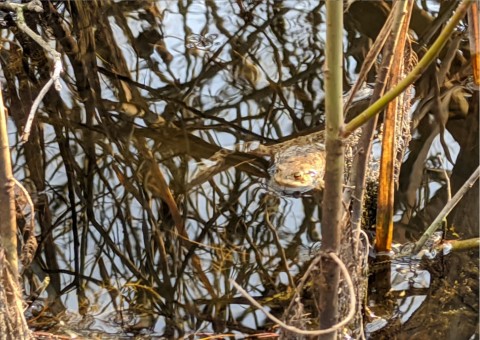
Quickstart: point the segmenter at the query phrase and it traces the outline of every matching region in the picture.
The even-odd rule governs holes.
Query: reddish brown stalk
[[[474,81],[476,85],[480,85],[480,26],[479,22],[480,8],[478,2],[474,2],[469,9],[468,12],[469,32],[470,48],[472,54],[471,56],[473,72],[474,77]]]
[[[399,96],[387,105],[384,120],[382,151],[380,167],[379,184],[377,203],[376,234],[376,248],[378,252],[386,251],[390,251],[391,247],[393,231],[394,176],[396,153],[395,139],[396,129],[396,119],[399,106]],[[404,5],[404,9],[401,20],[401,28],[396,38],[397,42],[394,52],[394,58],[390,81],[391,86],[395,86],[401,79],[404,72],[404,51],[406,44],[408,26],[410,21],[411,12],[413,1],[410,1]]]

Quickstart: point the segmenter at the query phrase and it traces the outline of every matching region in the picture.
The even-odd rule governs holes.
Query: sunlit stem
[[[406,89],[410,85],[412,84],[420,77],[430,64],[438,55],[461,19],[464,17],[469,7],[475,0],[464,0],[459,6],[449,22],[441,33],[437,39],[412,71],[396,86],[385,94],[385,95],[369,107],[346,125],[343,134],[345,138],[371,118],[377,114],[391,101]]]
[[[384,115],[383,126],[382,151],[380,164],[379,185],[377,203],[376,232],[376,250],[380,252],[390,251],[391,247],[393,231],[394,189],[394,176],[396,157],[396,135],[402,132],[396,130],[396,122],[399,108],[404,106],[398,104],[400,97],[389,103]],[[404,65],[404,52],[413,1],[397,1],[399,5],[394,8],[396,12],[394,26],[392,33],[394,36],[394,42],[391,46],[393,50],[393,62],[390,68],[391,69],[390,84],[396,84],[402,76]]]
[[[322,230],[322,251],[338,253],[343,227],[340,222],[343,214],[342,197],[342,188],[344,176],[344,148],[340,136],[343,126],[342,79],[343,70],[342,66],[343,56],[343,1],[331,0],[326,2],[327,18],[326,46],[325,51],[326,56],[325,79],[326,103],[326,162],[325,187],[323,201]],[[318,281],[320,293],[318,304],[320,309],[320,325],[322,329],[328,328],[336,323],[338,316],[338,298],[339,268],[332,259],[326,258],[322,261],[322,272]],[[321,339],[336,339],[336,331],[326,335]]]

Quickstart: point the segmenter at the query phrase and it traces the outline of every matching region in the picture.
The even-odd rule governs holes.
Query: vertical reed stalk
[[[342,198],[342,188],[344,176],[344,147],[340,136],[343,126],[342,79],[343,45],[343,1],[329,0],[326,4],[327,16],[325,85],[326,95],[326,162],[325,185],[323,204],[322,229],[322,251],[338,253],[342,231],[341,218],[343,213]],[[320,325],[322,329],[329,328],[337,322],[338,314],[338,303],[339,267],[333,260],[326,256],[322,260],[322,271],[319,278],[319,293]],[[322,339],[336,339],[336,331],[323,336]]]
[[[14,189],[15,185],[11,163],[11,158],[6,124],[7,120],[3,103],[2,91],[0,86],[0,307],[0,337],[3,339],[30,339],[31,337],[23,312],[22,296],[18,281],[19,271],[18,266],[17,243],[17,230]]]
[[[396,123],[399,97],[397,97],[388,104],[385,113],[380,168],[376,223],[377,227],[376,234],[376,248],[378,252],[389,251],[391,247],[393,231],[394,179],[394,173],[396,157],[396,152],[395,137],[396,133],[402,133],[396,131]],[[392,38],[395,42],[392,47],[393,53],[393,59],[390,82],[391,86],[395,86],[401,79],[403,72],[404,56],[404,52],[413,1],[401,1],[402,6],[398,6],[394,26],[394,30],[392,30]]]

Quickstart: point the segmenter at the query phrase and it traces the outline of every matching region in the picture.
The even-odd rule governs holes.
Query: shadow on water
[[[12,27],[13,17],[6,14],[1,57],[16,177],[24,183],[35,202],[39,248],[32,264],[22,275],[30,304],[27,314],[32,328],[58,334],[126,338],[139,334],[170,338],[199,338],[214,334],[273,334],[277,327],[239,295],[228,279],[232,278],[275,315],[281,316],[291,301],[293,285],[304,273],[319,240],[321,210],[315,197],[281,197],[267,188],[271,159],[246,152],[245,143],[272,145],[324,127],[324,93],[323,89],[325,5],[316,1],[172,1],[66,2],[44,3],[44,15],[27,13],[27,21],[60,50],[65,67],[62,92],[49,91],[41,107],[29,142],[21,145],[14,131],[22,129],[35,96],[49,77],[49,61],[41,48]],[[434,118],[423,99],[436,70],[429,70],[417,83],[412,115],[413,139],[404,161],[397,194],[396,239],[401,244],[417,239],[446,202],[448,182],[455,193],[478,165],[478,91],[467,87],[469,46],[460,39],[456,48],[462,51],[451,60],[441,56],[451,69],[439,92],[449,117]],[[478,328],[478,250],[442,256],[420,263],[392,263],[391,278],[398,289],[380,294],[372,278],[368,306],[373,312],[365,319],[371,339],[473,339]],[[344,88],[348,91],[390,7],[386,2],[355,2],[345,14],[345,61]],[[478,182],[451,214],[445,231],[448,239],[478,237]],[[432,24],[439,14],[453,10],[447,4],[417,3],[412,20],[412,31],[418,45],[431,44]],[[315,322],[315,306],[305,288],[305,320]],[[444,144],[450,152],[446,156],[438,135],[445,128]],[[435,169],[445,168],[450,182]],[[47,274],[50,281],[37,299]]]

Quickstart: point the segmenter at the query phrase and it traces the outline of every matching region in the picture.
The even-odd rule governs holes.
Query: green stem
[[[326,96],[326,160],[325,187],[322,206],[322,252],[327,253],[338,253],[340,246],[340,240],[344,228],[341,218],[343,214],[342,195],[344,164],[344,149],[340,135],[343,125],[342,80],[343,68],[342,64],[343,60],[343,2],[338,0],[328,0],[326,4],[327,15],[326,48],[325,86]],[[338,315],[338,291],[340,268],[331,258],[322,258],[322,272],[318,278],[320,295],[318,301],[320,312],[320,323],[321,329],[328,329],[337,323]],[[337,338],[336,331],[322,336],[322,340],[332,340]]]
[[[438,55],[456,27],[459,22],[465,15],[469,7],[475,0],[463,0],[449,22],[441,33],[437,39],[412,71],[399,83],[382,97],[346,125],[343,134],[344,137],[346,137],[383,109],[387,104],[404,91],[407,87],[415,82],[423,73],[431,63]]]

